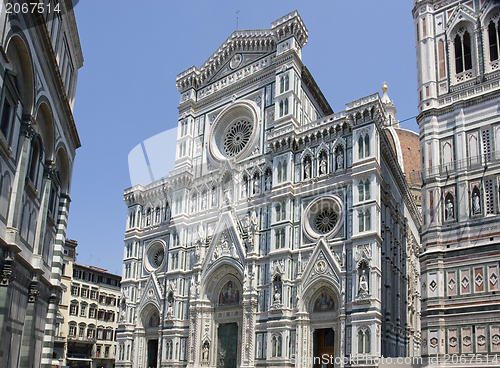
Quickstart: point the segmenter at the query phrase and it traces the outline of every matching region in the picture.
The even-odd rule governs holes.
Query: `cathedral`
[[[395,109],[384,84],[382,96],[377,93],[346,103],[344,111],[334,112],[300,57],[308,39],[308,30],[296,10],[273,22],[270,29],[235,31],[200,68],[192,67],[177,76],[176,85],[180,95],[175,168],[167,177],[145,186],[137,185],[125,190],[124,198],[128,211],[117,345],[116,367],[301,367],[375,366],[373,358],[385,356],[419,356],[421,351],[420,318],[420,184],[410,180],[419,170],[419,134],[400,128]]]
[[[416,35],[419,111],[422,192],[422,239],[420,260],[422,276],[422,357],[437,357],[440,364],[453,355],[475,355],[474,367],[486,363],[486,355],[499,357],[500,351],[500,287],[499,282],[500,250],[499,226],[500,214],[500,122],[499,114],[500,96],[500,2],[490,0],[458,1],[438,1],[423,0],[415,2],[413,13]]]

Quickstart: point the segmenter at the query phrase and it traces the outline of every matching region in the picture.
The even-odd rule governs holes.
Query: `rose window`
[[[235,156],[241,152],[245,148],[249,142],[252,135],[253,129],[253,124],[246,120],[237,120],[231,125],[227,128],[226,133],[224,139],[223,149],[226,156],[231,157]]]
[[[305,209],[302,223],[304,232],[307,237],[314,241],[322,237],[329,238],[333,237],[339,230],[342,226],[343,210],[342,202],[338,196],[332,194],[329,194],[318,197],[310,202]]]
[[[329,233],[334,228],[337,223],[338,218],[338,214],[331,208],[322,210],[317,214],[314,222],[315,228],[319,233],[324,234]]]
[[[163,264],[165,260],[165,248],[162,242],[158,241],[154,241],[147,247],[146,254],[145,265],[148,271],[154,271],[159,269]]]
[[[163,249],[159,249],[154,253],[153,258],[153,262],[156,267],[160,267],[163,261],[164,257],[164,251]]]

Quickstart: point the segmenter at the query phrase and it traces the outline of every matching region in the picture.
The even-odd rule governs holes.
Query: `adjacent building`
[[[385,84],[382,97],[376,93],[345,104],[345,110],[334,113],[300,56],[308,38],[307,28],[296,11],[273,22],[270,29],[235,31],[200,68],[193,67],[176,76],[180,97],[175,168],[168,177],[145,186],[138,185],[124,191],[124,200],[128,208],[116,367],[199,367],[320,366],[312,357],[326,354],[338,359],[353,357],[363,366],[372,365],[368,357],[420,355],[420,270],[419,261],[421,216],[415,200],[419,200],[419,183],[409,186],[406,178],[419,170],[419,135],[400,128]]]
[[[63,284],[63,293],[57,314],[55,334],[54,360],[58,359],[58,366],[98,368],[110,368],[114,367],[116,352],[116,331],[118,324],[118,317],[120,297],[120,276],[112,274],[101,268],[75,263],[75,254],[76,242],[67,239],[64,247]]]
[[[446,355],[460,354],[494,355],[500,353],[500,240],[498,226],[500,219],[500,69],[500,4],[496,1],[431,1],[423,0],[414,2],[413,16],[415,22],[418,78],[420,143],[422,174],[422,198],[423,216],[421,261],[422,283],[422,352],[424,356],[440,357],[441,363]]]
[[[0,15],[0,248],[0,359],[3,367],[48,367],[52,365],[56,311],[62,288],[61,283],[64,245],[70,199],[71,178],[76,150],[80,143],[72,113],[78,72],[83,63],[83,57],[71,2],[48,0],[41,2],[44,13],[16,11],[17,1],[3,2]]]

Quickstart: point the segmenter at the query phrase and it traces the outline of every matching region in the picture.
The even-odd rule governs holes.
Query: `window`
[[[366,354],[370,353],[370,333],[369,329],[362,329],[358,330],[358,353],[361,354]]]
[[[257,333],[256,336],[256,359],[266,359],[267,357],[267,333]]]
[[[85,325],[80,325],[79,328],[79,333],[78,337],[82,339],[83,339],[83,338],[85,335]]]
[[[97,309],[96,308],[91,306],[89,309],[89,318],[96,318],[96,313]]]
[[[368,231],[371,229],[371,211],[372,210],[368,209],[364,211],[360,210],[358,213],[359,232]]]
[[[0,130],[5,140],[5,143],[10,144],[12,136],[13,128],[13,124],[15,112],[15,106],[17,106],[18,96],[16,101],[11,97],[14,95],[19,96],[18,88],[18,84],[17,77],[11,72],[7,70],[5,74],[5,82],[3,88],[4,93],[3,97],[1,118],[0,123]]]
[[[462,72],[468,70],[472,69],[472,65],[471,42],[470,35],[467,30],[462,34],[457,34],[455,38],[454,46],[455,52],[455,66],[457,74]]]
[[[76,325],[70,325],[69,328],[68,336],[71,337],[75,337],[76,335]]]
[[[280,202],[282,203],[278,203],[275,208],[276,210],[276,222],[283,221],[286,219],[286,202]]]
[[[271,341],[272,347],[272,357],[281,357],[282,353],[282,337],[280,333],[279,335],[275,335],[273,336]]]
[[[370,199],[370,180],[368,179],[364,180],[366,181],[361,180],[359,181],[358,186],[359,202]]]
[[[95,290],[91,290],[90,297],[93,300],[97,300],[97,291]]]
[[[445,61],[444,44],[443,40],[439,40],[438,43],[438,74],[440,80],[446,76]]]
[[[70,315],[75,315],[75,317],[78,313],[78,305],[76,304],[71,304],[70,307]]]
[[[276,249],[280,249],[285,247],[285,228],[281,228],[283,229],[276,229],[275,232],[276,242],[275,247]]]
[[[361,159],[370,156],[370,145],[369,136],[367,133],[364,137],[360,136],[358,140],[358,158]]]
[[[495,210],[494,191],[494,187],[493,180],[491,179],[488,179],[484,180],[485,197],[486,213],[487,215],[491,214],[495,214]]]
[[[97,332],[97,338],[102,340],[104,336],[104,331],[103,327],[98,327]]]
[[[88,298],[89,289],[86,288],[82,288],[81,293],[81,297],[84,298]]]
[[[172,360],[173,347],[173,343],[172,340],[167,340],[166,343],[166,354],[165,356],[167,360]]]
[[[87,305],[85,304],[81,304],[80,311],[80,316],[82,317],[86,317],[86,315]]]
[[[0,130],[3,134],[8,143],[9,139],[10,134],[10,130],[13,118],[13,108],[10,102],[6,97],[4,101],[3,107],[0,124]]]
[[[32,144],[30,160],[28,175],[28,176],[32,183],[36,184],[36,180],[38,172],[38,168],[41,161],[42,156],[41,155],[42,150],[41,149],[41,144],[38,136],[36,136],[33,140]]]
[[[499,48],[500,30],[497,23],[493,22],[493,20],[491,20],[488,27],[489,48],[490,54],[490,61],[493,61],[498,60],[499,56]]]

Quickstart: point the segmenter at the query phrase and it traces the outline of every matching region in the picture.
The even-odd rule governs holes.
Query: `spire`
[[[382,87],[383,95],[381,99],[381,101],[383,105],[388,118],[387,119],[385,123],[386,126],[392,126],[397,128],[401,127],[399,126],[399,122],[400,121],[396,120],[395,115],[397,111],[393,103],[390,99],[387,93],[388,87],[385,81]]]

